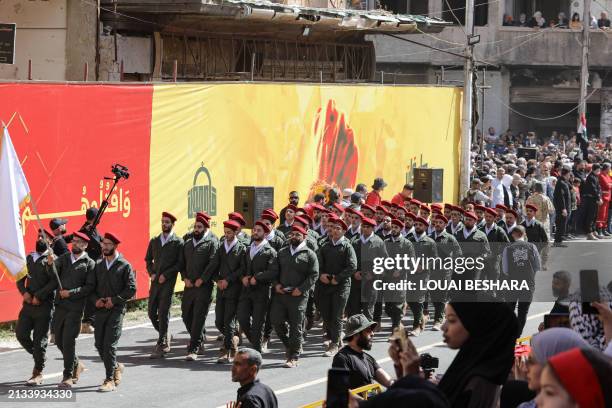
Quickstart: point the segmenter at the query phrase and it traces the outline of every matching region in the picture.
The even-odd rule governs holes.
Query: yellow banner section
[[[375,177],[384,177],[389,185],[382,196],[389,199],[401,189],[413,165],[444,169],[444,197],[447,202],[455,199],[458,190],[461,90],[454,88],[355,85],[241,84],[156,85],[154,89],[151,136],[150,185],[150,236],[160,233],[160,213],[165,210],[173,212],[178,218],[176,229],[179,234],[186,232],[194,220],[187,217],[196,205],[216,216],[213,230],[220,234],[222,222],[234,206],[234,186],[273,186],[276,211],[286,205],[289,191],[298,190],[303,201],[324,183],[352,189],[360,181],[370,186]]]

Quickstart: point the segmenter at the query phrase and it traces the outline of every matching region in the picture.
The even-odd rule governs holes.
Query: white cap
[[[345,188],[342,193],[343,195],[343,197],[349,197],[353,194],[353,190],[349,188]]]

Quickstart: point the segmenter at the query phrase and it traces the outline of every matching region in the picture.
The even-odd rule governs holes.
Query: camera
[[[112,173],[115,175],[116,179],[120,179],[123,178],[128,179],[130,174],[129,175],[129,171],[127,167],[120,164],[113,164],[111,168]]]
[[[432,373],[439,365],[439,360],[437,357],[433,357],[430,353],[424,353],[420,355],[420,365],[423,370],[426,374]]]

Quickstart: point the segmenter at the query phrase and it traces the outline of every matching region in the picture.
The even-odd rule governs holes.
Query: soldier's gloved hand
[[[107,297],[105,302],[104,304],[107,309],[111,309],[115,306],[114,305],[110,297]]]
[[[159,277],[158,283],[159,282],[161,284],[165,283],[166,279],[164,275],[162,273]]]
[[[242,282],[243,286],[248,287],[250,282],[250,277],[248,276],[246,276],[242,278]]]
[[[70,295],[69,291],[65,289],[63,289],[59,291],[59,294],[62,299],[65,299],[69,297]]]
[[[320,279],[321,282],[325,284],[329,284],[330,282],[330,276],[327,274],[321,274],[319,279]]]
[[[199,279],[196,279],[195,284],[195,286],[199,288],[203,283],[203,280],[201,278],[197,278]]]
[[[31,304],[32,301],[32,297],[30,293],[29,292],[25,292],[22,296],[25,303]]]
[[[101,298],[97,300],[96,300],[95,304],[96,308],[102,308],[104,307],[105,299]]]
[[[331,284],[334,285],[338,285],[338,280],[337,282],[336,277],[333,277],[331,281]]]
[[[184,284],[186,288],[192,288],[193,286],[193,284],[191,280],[187,278],[184,280]]]
[[[282,295],[285,294],[285,293],[281,284],[277,284],[275,287],[275,290],[277,293]]]
[[[32,305],[33,305],[37,306],[41,304],[41,302],[35,295],[32,300]]]
[[[292,296],[297,297],[301,296],[302,294],[302,292],[297,288],[295,288],[291,293]]]
[[[257,283],[258,283],[256,278],[254,276],[250,278],[250,284],[253,285],[257,285]]]

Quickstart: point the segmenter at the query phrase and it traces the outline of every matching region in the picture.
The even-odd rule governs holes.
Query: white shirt
[[[274,238],[275,236],[275,231],[273,228],[270,233],[265,237],[268,241]]]
[[[194,248],[195,247],[206,239],[206,237],[210,234],[210,230],[207,230],[203,235],[201,239],[197,241],[196,240],[195,238],[192,238],[193,244]]]
[[[71,253],[71,260],[72,264],[73,264],[82,258],[86,255],[86,252],[84,250],[79,256],[78,258],[75,258],[73,253]]]
[[[256,255],[263,247],[268,241],[265,239],[264,239],[259,243],[261,244],[256,245],[255,242],[252,242],[250,246],[250,251],[249,253],[251,261]]]
[[[535,217],[530,220],[527,217],[525,220],[525,224],[527,227],[531,227],[535,222]]]
[[[366,237],[365,238],[363,234],[361,234],[360,238],[361,242],[365,244],[366,243],[376,234],[372,233],[370,236]]]
[[[408,230],[407,231],[404,227],[403,233],[404,237],[409,236],[407,235],[412,234],[414,235],[415,228],[414,227],[414,226],[412,227]]]
[[[492,188],[491,189],[492,193],[491,198],[491,207],[494,208],[499,204],[504,204],[504,186],[502,180],[495,178],[491,183]]]
[[[464,238],[466,238],[466,239],[473,233],[477,230],[477,227],[475,226],[473,226],[471,230],[468,231],[467,228],[464,228],[463,231]]]
[[[456,234],[463,224],[459,223],[455,226],[454,226],[451,221],[450,228],[451,226],[451,232],[454,234]]]
[[[496,224],[494,223],[490,226],[492,227],[488,227],[485,223],[485,234],[488,235],[494,228]]]
[[[116,251],[115,250],[115,255],[113,259],[109,262],[107,258],[105,256],[105,261],[107,269],[107,270],[111,270],[110,269],[114,263],[118,258],[119,257],[119,253]]]
[[[511,233],[513,229],[515,229],[517,225],[516,222],[514,224],[510,226],[506,226],[506,228],[509,235]]]
[[[306,240],[304,240],[294,249],[292,245],[289,246],[290,251],[292,256],[303,249],[306,248]]]
[[[286,220],[284,223],[284,224],[286,227],[290,227],[293,225],[293,221],[290,225]]]
[[[168,241],[172,236],[174,233],[172,230],[166,237],[164,233],[160,234],[160,239],[162,246],[163,247]]]
[[[352,225],[350,225],[348,231],[349,231],[351,235],[360,234],[361,234],[361,225],[358,226],[356,230],[354,230]]]
[[[47,250],[41,254],[35,251],[30,254],[31,255],[34,262],[35,262],[40,258],[44,256],[47,256],[49,252],[49,250]]]
[[[331,241],[333,246],[336,246],[342,243],[345,238],[343,235],[338,241],[334,241],[332,238]]]
[[[232,250],[232,248],[237,244],[238,240],[236,236],[233,241],[229,243],[228,244],[227,240],[224,240],[224,246],[227,254],[228,253]]]

